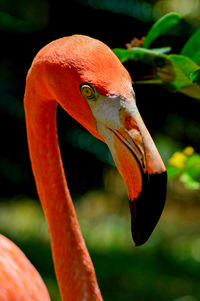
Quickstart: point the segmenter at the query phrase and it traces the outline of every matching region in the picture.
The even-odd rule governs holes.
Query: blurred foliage
[[[18,32],[29,33],[40,30],[47,26],[48,22],[48,2],[45,0],[28,0],[30,1],[19,0],[16,2],[10,1],[6,1],[0,0],[0,30],[5,31]]]
[[[168,179],[170,180],[174,178],[174,177],[178,177],[185,185],[188,189],[196,189],[200,190],[200,154],[194,153],[194,151],[192,147],[188,147],[182,152],[175,152],[172,156],[168,161],[168,166],[167,170],[168,174]]]
[[[144,41],[139,47],[135,47],[134,42],[128,46],[128,49],[112,49],[123,63],[129,60],[137,61],[151,65],[154,69],[152,74],[147,77],[153,77],[149,80],[139,80],[134,83],[151,84],[162,84],[171,91],[176,92],[181,92],[195,98],[200,99],[200,88],[197,80],[194,79],[194,74],[199,71],[200,53],[200,30],[197,30],[188,40],[183,47],[180,54],[166,54],[166,46],[164,47],[153,49],[149,49],[150,45],[161,35],[167,34],[172,28],[180,22],[181,18],[179,14],[175,13],[169,13],[158,20],[151,28],[148,32]],[[171,47],[167,47],[167,51],[169,51]],[[143,74],[144,78],[147,74]]]
[[[148,1],[148,0],[144,1],[134,0],[100,0],[102,1],[96,0],[77,0],[81,3],[85,5],[90,6],[96,9],[105,10],[111,11],[111,12],[124,14],[138,19],[147,22],[151,22],[163,15],[172,11],[176,11],[178,13],[182,15],[189,20],[197,23],[200,19],[199,13],[200,5],[199,0],[193,0],[189,1],[185,0],[152,0]]]
[[[90,191],[80,198],[75,200],[76,211],[84,237],[95,267],[99,284],[105,301],[116,300],[124,300],[129,301],[133,299],[144,301],[176,300],[185,297],[187,301],[191,300],[196,301],[200,300],[199,282],[200,272],[200,247],[199,232],[200,224],[199,220],[200,206],[191,206],[189,200],[190,196],[184,192],[184,198],[187,203],[183,207],[181,203],[174,202],[174,190],[169,195],[167,206],[158,226],[149,241],[143,247],[135,248],[132,241],[130,227],[130,219],[125,186],[120,176],[114,167],[110,167],[104,171],[104,189]],[[52,301],[60,300],[52,263],[47,226],[40,204],[32,200],[19,198],[11,200],[1,200],[0,207],[0,232],[12,239],[25,253],[41,274],[51,295]]]
[[[95,9],[106,10],[116,13],[124,14],[132,17],[137,18],[143,21],[150,22],[154,20],[154,17],[157,13],[153,5],[147,1],[131,0],[125,0],[127,1],[121,0],[100,0],[102,1],[96,0],[77,0],[81,3],[88,6],[94,7]]]

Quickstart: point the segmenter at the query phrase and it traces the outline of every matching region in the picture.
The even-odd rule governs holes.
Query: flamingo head
[[[64,109],[77,120],[96,137],[107,143],[117,167],[125,182],[128,193],[132,224],[132,235],[136,245],[141,245],[149,238],[160,217],[164,206],[166,194],[166,170],[161,158],[151,137],[143,122],[136,105],[135,94],[132,87],[132,82],[129,74],[109,47],[97,40],[84,36],[76,35],[71,37],[58,40],[49,45],[53,45],[44,51],[47,59],[51,56],[51,64],[46,64],[48,71],[52,91],[54,91],[55,97]],[[49,52],[53,53],[53,59]]]

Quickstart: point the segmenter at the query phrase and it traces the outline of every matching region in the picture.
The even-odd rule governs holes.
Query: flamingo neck
[[[101,294],[98,286],[94,269],[92,262],[82,236],[71,197],[67,185],[63,168],[58,142],[56,120],[57,103],[54,101],[46,101],[39,98],[33,90],[26,88],[25,97],[25,105],[26,121],[29,149],[32,166],[33,171],[39,196],[47,221],[49,231],[55,271],[58,282],[62,300],[98,300],[102,300]]]

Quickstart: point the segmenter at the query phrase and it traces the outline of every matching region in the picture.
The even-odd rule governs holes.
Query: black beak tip
[[[131,200],[129,202],[131,214],[131,220],[132,236],[136,246],[139,246],[143,244],[147,241],[154,229],[162,213],[165,204],[166,194],[167,174],[168,173],[164,172],[160,174],[154,174],[150,175],[144,174],[143,177],[143,185],[142,190],[139,195],[137,199]]]

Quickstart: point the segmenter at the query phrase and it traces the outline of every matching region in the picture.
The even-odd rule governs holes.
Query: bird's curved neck
[[[38,192],[47,221],[49,230],[55,270],[62,298],[62,300],[102,300],[101,294],[96,279],[94,268],[80,231],[75,211],[66,182],[58,143],[56,121],[57,102],[53,101],[47,101],[35,93],[38,93],[27,85],[25,95],[25,105],[26,121],[29,149],[32,166]]]

